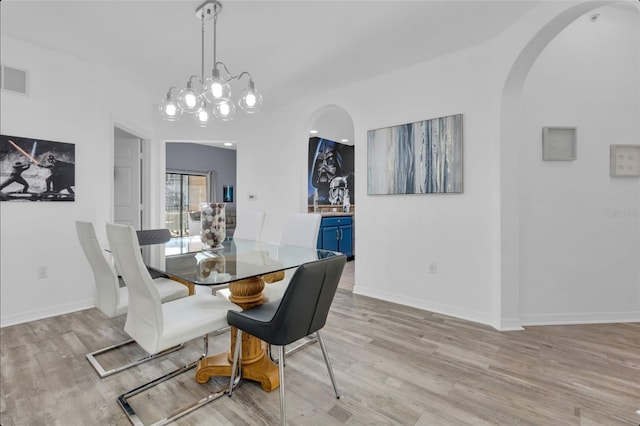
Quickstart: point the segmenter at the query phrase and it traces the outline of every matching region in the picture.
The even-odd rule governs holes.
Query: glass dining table
[[[165,245],[165,255],[146,261],[148,267],[188,286],[192,295],[194,286],[209,287],[214,291],[228,287],[230,292],[229,300],[245,309],[267,302],[262,292],[265,286],[284,279],[286,270],[293,269],[303,264],[317,261],[339,255],[337,252],[240,239],[228,239],[223,242],[223,248],[214,251],[203,249],[203,245],[197,237],[173,239]],[[242,378],[260,382],[263,389],[268,392],[279,386],[278,367],[268,356],[265,343],[251,335],[243,332],[242,353]],[[196,370],[196,379],[198,383],[206,383],[213,376],[230,376],[233,352],[235,347],[236,330],[232,327],[230,350],[226,352],[204,358],[200,361]]]

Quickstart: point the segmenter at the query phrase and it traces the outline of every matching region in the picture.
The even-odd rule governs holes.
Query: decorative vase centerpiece
[[[204,249],[217,250],[224,248],[222,243],[226,237],[226,228],[225,203],[203,203],[201,206],[201,240],[204,245]]]

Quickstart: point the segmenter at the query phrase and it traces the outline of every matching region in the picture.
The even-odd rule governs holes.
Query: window
[[[181,237],[199,234],[200,220],[199,222],[200,205],[207,201],[208,187],[209,187],[208,176],[204,174],[173,172],[168,172],[166,175],[166,193],[165,216],[166,227],[169,229],[173,237]]]

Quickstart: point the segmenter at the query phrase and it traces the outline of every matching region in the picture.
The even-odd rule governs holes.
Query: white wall
[[[93,80],[96,70],[95,66],[77,58],[66,56],[12,39],[2,35],[2,62],[29,70],[30,94],[25,96],[3,92],[1,98],[1,134],[44,139],[76,144],[76,201],[71,203],[41,202],[0,202],[1,267],[0,276],[2,325],[91,306],[93,289],[88,266],[80,259],[74,220],[79,216],[94,220],[96,216],[92,205],[109,189],[103,182],[86,177],[92,176],[99,158],[98,145],[108,145],[109,137],[101,132],[98,117],[98,91]],[[36,269],[40,266],[48,267],[48,278],[36,279]],[[86,280],[88,285],[81,285],[80,280]]]
[[[497,278],[494,267],[499,257],[497,210],[498,206],[498,146],[499,81],[495,76],[494,55],[486,45],[467,51],[459,52],[444,58],[381,77],[363,84],[351,92],[356,130],[356,173],[362,177],[366,170],[366,130],[459,113],[463,113],[463,194],[366,196],[366,177],[356,180],[358,205],[356,234],[358,267],[355,292],[485,323],[491,322],[491,285]],[[428,273],[427,264],[437,263],[437,274]],[[393,86],[389,91],[375,90]]]
[[[520,190],[505,199],[500,191],[505,177],[518,181],[523,178],[516,156],[515,173],[501,175],[503,144],[523,142],[522,137],[501,141],[501,99],[504,83],[519,52],[513,46],[523,47],[549,20],[562,13],[564,18],[550,26],[542,37],[553,38],[563,20],[587,11],[596,4],[573,5],[543,2],[532,16],[520,32],[517,25],[493,42],[431,62],[396,72],[305,100],[261,117],[266,128],[255,127],[257,135],[265,129],[264,138],[249,136],[239,144],[238,164],[239,180],[269,195],[271,183],[255,178],[269,175],[282,157],[304,159],[307,154],[305,142],[314,111],[326,104],[336,104],[351,114],[355,125],[356,173],[361,177],[366,167],[366,132],[370,129],[456,113],[464,113],[464,195],[395,196],[373,197],[366,195],[366,179],[356,179],[357,206],[356,213],[357,266],[355,292],[489,324],[502,329],[520,327],[519,291],[524,272],[516,274],[515,280],[505,280],[501,271],[512,266],[503,264],[505,247],[501,235],[502,206],[515,206],[515,212],[528,202],[527,192]],[[566,322],[570,313],[575,320],[611,320],[612,314],[621,321],[638,318],[637,282],[629,279],[637,276],[637,264],[628,266],[624,282],[612,281],[607,284],[616,295],[613,301],[603,304],[601,293],[581,292],[581,298],[567,299],[553,320],[559,323]],[[294,205],[304,208],[304,170],[291,171],[295,182],[280,177],[277,181],[277,195],[287,195],[260,201],[260,207],[267,211],[267,234],[277,236],[283,221],[282,214]],[[622,239],[621,252],[630,244],[638,246],[638,235],[633,233]],[[437,261],[438,273],[428,275],[426,265]],[[536,236],[546,224],[539,224],[528,232]],[[540,129],[537,124],[533,137],[539,142]],[[582,193],[578,202],[585,202],[591,195]],[[631,93],[637,93],[637,82],[631,82]],[[637,138],[637,133],[627,131],[624,137]],[[588,255],[573,262],[593,261]],[[516,227],[515,242],[519,241],[520,228]],[[525,318],[533,313],[523,306]],[[637,256],[637,251],[632,250],[624,256]],[[529,289],[525,287],[523,299],[527,300]],[[631,296],[629,300],[620,299],[622,294]],[[637,45],[637,36],[628,43]],[[529,271],[525,263],[522,271]]]
[[[592,12],[601,14],[595,24],[584,15],[562,31],[542,52],[528,75],[522,94],[522,113],[519,167],[520,197],[520,309],[523,324],[633,320],[640,320],[640,178],[612,178],[609,174],[609,144],[640,144],[640,17],[635,7],[605,7]],[[578,136],[578,157],[576,161],[560,162],[541,161],[541,129],[545,126],[576,126]]]
[[[305,182],[308,135],[314,112],[324,105],[335,104],[349,112],[354,120],[355,170],[358,177],[366,176],[366,133],[370,129],[459,113],[464,114],[464,194],[373,196],[366,196],[366,178],[356,179],[356,224],[357,266],[355,292],[488,323],[491,311],[491,286],[496,277],[496,265],[499,249],[497,237],[498,179],[498,121],[500,80],[494,77],[492,54],[486,47],[452,55],[435,62],[421,65],[307,99],[277,111],[261,113],[261,126],[238,141],[238,187],[248,188],[259,196],[253,204],[238,196],[239,210],[254,205],[267,212],[265,238],[276,240],[289,212],[306,210]],[[425,264],[436,261],[438,268],[437,274],[427,274]],[[287,164],[288,176],[280,176],[283,164]],[[394,87],[387,91],[378,88]]]
[[[30,92],[28,96],[2,92],[0,108],[1,134],[50,140],[75,144],[76,174],[76,201],[71,203],[47,202],[0,202],[0,324],[4,326],[93,306],[93,277],[77,240],[75,229],[77,219],[94,221],[100,240],[105,241],[104,224],[112,219],[113,161],[113,122],[117,121],[153,136],[147,123],[151,122],[152,108],[145,96],[135,97],[135,90],[128,92],[134,86],[115,71],[106,69],[84,60],[12,38],[3,34],[1,38],[2,63],[29,70]],[[47,266],[48,278],[36,279],[37,267]]]

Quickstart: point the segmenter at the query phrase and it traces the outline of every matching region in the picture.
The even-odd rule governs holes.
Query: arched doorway
[[[317,212],[323,215],[318,244],[323,248],[343,252],[349,259],[340,284],[340,288],[351,291],[355,281],[355,232],[357,195],[355,189],[356,172],[355,167],[355,146],[353,121],[347,111],[336,105],[325,105],[314,112],[309,119],[308,161],[306,193],[308,212]]]
[[[542,53],[555,38],[578,18],[587,17],[590,12],[609,3],[602,1],[593,1],[573,5],[561,11],[533,35],[519,54],[509,73],[502,93],[501,116],[501,158],[500,162],[501,174],[500,182],[501,206],[501,276],[495,311],[496,327],[502,330],[521,329],[522,321],[521,303],[522,251],[521,231],[523,226],[520,199],[522,193],[520,160],[521,156],[522,124],[526,116],[522,103],[522,91],[531,70]]]

